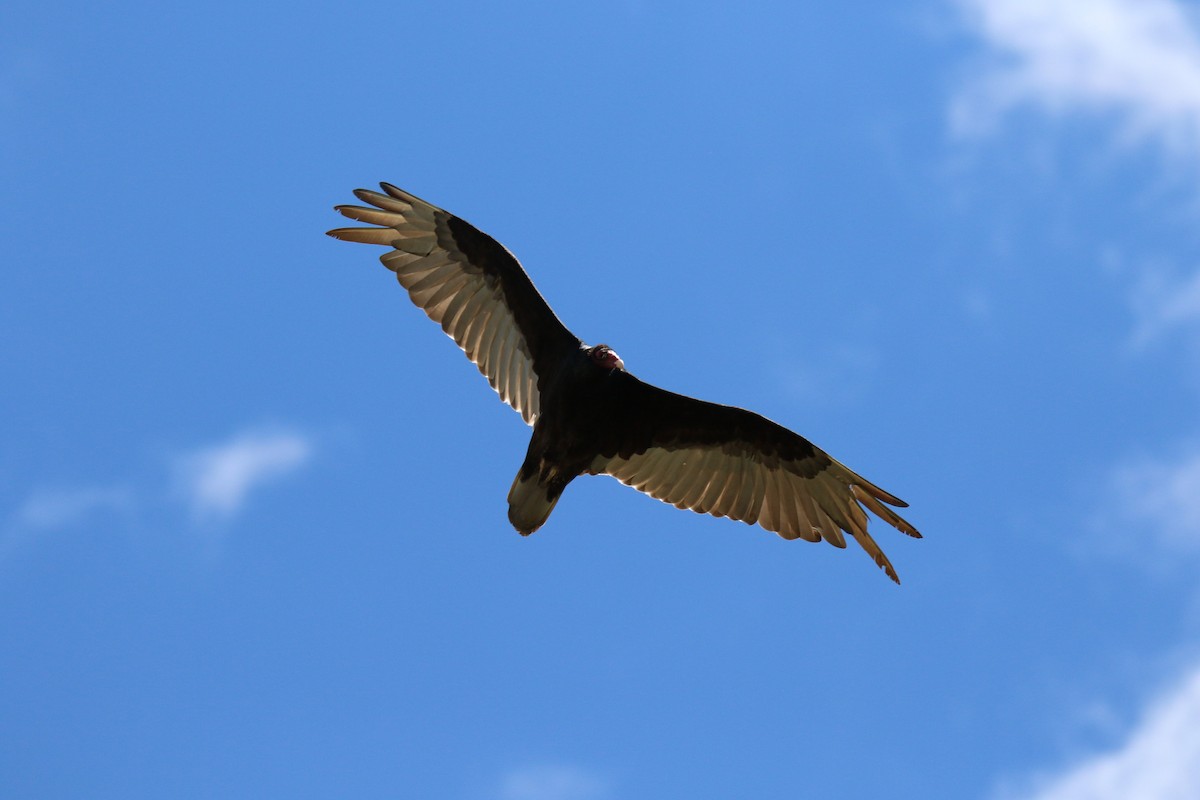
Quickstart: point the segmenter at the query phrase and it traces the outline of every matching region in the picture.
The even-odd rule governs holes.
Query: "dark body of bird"
[[[534,428],[527,454],[509,492],[509,519],[519,532],[528,535],[543,524],[569,482],[581,474],[606,474],[677,507],[758,524],[788,539],[825,540],[841,548],[848,532],[897,583],[896,570],[867,531],[866,508],[900,531],[919,538],[917,530],[888,507],[907,505],[858,475],[801,436],[753,412],[678,395],[643,382],[625,370],[623,361],[606,345],[586,346],[558,320],[514,257],[498,242],[459,218],[385,182],[384,194],[360,189],[354,194],[372,207],[336,206],[344,216],[378,227],[334,229],[328,233],[334,238],[393,247],[380,258],[419,306],[453,338],[499,393]]]

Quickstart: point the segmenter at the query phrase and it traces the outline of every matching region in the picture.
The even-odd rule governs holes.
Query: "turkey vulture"
[[[346,217],[375,227],[338,228],[327,233],[336,239],[392,247],[380,260],[394,273],[413,301],[454,340],[505,401],[534,428],[527,453],[508,495],[510,521],[522,535],[531,534],[545,522],[567,485],[580,474],[605,474],[676,507],[758,524],[786,539],[823,540],[844,549],[844,532],[852,536],[894,582],[900,583],[894,568],[867,530],[866,508],[901,532],[920,538],[918,531],[887,506],[906,507],[906,503],[869,482],[797,434],[751,411],[682,396],[639,381],[607,344],[586,345],[562,324],[508,249],[462,219],[384,182],[384,194],[359,188],[353,194],[371,207],[340,205],[334,208]]]

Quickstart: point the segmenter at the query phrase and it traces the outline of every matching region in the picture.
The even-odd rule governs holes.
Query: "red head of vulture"
[[[645,383],[626,371],[624,363],[608,345],[587,345],[569,331],[542,298],[514,256],[492,238],[461,219],[385,182],[384,194],[360,189],[354,195],[372,207],[340,205],[335,210],[354,220],[378,227],[337,228],[328,234],[342,240],[391,247],[381,258],[416,304],[462,348],[505,401],[534,428],[527,453],[508,495],[509,519],[519,532],[528,536],[545,522],[567,485],[581,474],[605,474],[674,506],[759,525],[787,539],[824,540],[844,549],[846,533],[853,537],[894,581],[900,582],[890,562],[867,531],[867,509],[903,533],[919,538],[918,531],[889,507],[907,505],[846,467],[799,435],[751,411],[690,398]]]

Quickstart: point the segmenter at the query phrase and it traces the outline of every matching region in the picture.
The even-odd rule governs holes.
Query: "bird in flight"
[[[335,239],[391,247],[381,258],[416,304],[455,341],[503,399],[534,429],[527,453],[508,494],[509,520],[521,535],[531,534],[545,522],[568,484],[582,474],[605,474],[675,507],[756,524],[783,537],[846,546],[845,533],[852,537],[897,584],[897,572],[868,531],[866,509],[903,533],[919,538],[921,533],[888,506],[907,507],[906,503],[855,473],[799,435],[751,411],[676,394],[638,380],[608,344],[587,345],[567,329],[543,299],[515,257],[502,245],[461,218],[384,182],[381,193],[360,188],[353,194],[369,206],[335,205],[340,214],[373,227],[336,228],[327,233]]]

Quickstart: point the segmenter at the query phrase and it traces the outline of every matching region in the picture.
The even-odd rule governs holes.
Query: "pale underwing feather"
[[[597,457],[590,466],[588,472],[609,474],[633,488],[672,505],[758,525],[787,539],[802,538],[813,542],[823,539],[836,547],[846,547],[846,533],[853,537],[882,569],[898,582],[891,564],[868,532],[865,508],[904,532],[916,530],[887,507],[860,477],[832,459],[814,471],[811,460],[796,462],[762,456],[750,448],[734,449],[699,445],[679,448],[654,447],[626,456]]]
[[[383,184],[385,194],[365,189],[355,190],[355,196],[370,206],[342,205],[335,208],[346,217],[375,227],[337,229],[329,233],[342,240],[395,247],[380,259],[393,272],[414,303],[443,328],[484,374],[492,388],[532,426],[538,413],[538,397],[532,352],[500,282],[502,276],[525,304],[525,313],[553,324],[547,344],[557,347],[573,339],[530,285],[514,258],[498,245],[474,231],[472,246],[491,248],[478,264],[462,249],[453,224],[470,228],[453,216],[392,185]]]

